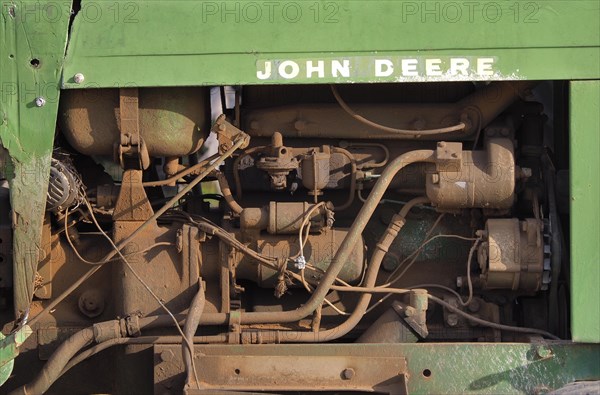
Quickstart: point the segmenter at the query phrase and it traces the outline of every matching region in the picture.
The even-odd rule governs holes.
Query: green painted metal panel
[[[13,250],[14,282],[14,303],[16,312],[21,313],[28,309],[33,293],[34,276],[41,250],[41,234],[50,164],[60,92],[59,79],[66,45],[69,16],[56,11],[44,10],[43,6],[53,2],[25,1],[1,2],[0,29],[0,143],[5,151],[2,162],[2,170],[9,178],[14,223]],[[36,100],[43,106],[36,107]]]
[[[301,83],[410,81],[395,74],[385,77],[364,74],[378,57],[495,57],[495,75],[482,78],[470,75],[469,79],[600,79],[600,2],[595,0],[493,1],[464,2],[444,1],[385,1],[381,0],[295,1],[144,1],[91,2],[84,0],[75,20],[64,69],[63,86],[67,88],[125,86],[164,86],[274,83],[257,77],[257,70],[263,69],[265,60],[293,60],[303,64],[308,60],[350,59],[362,73],[336,78],[329,72],[322,78],[307,78],[303,72],[295,79],[278,79],[276,83]],[[78,72],[85,76],[85,82],[77,85],[73,78]],[[454,80],[451,75],[424,80]]]
[[[574,341],[600,343],[600,177],[600,81],[572,81],[570,87],[570,108],[571,192],[571,307],[572,335]]]

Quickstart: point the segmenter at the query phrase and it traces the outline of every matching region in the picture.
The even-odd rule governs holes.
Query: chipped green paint
[[[19,355],[19,348],[32,333],[32,329],[29,326],[25,325],[15,332],[5,337],[1,332],[0,335],[0,387],[10,377],[14,364],[14,359]]]
[[[13,249],[14,277],[14,303],[16,313],[22,313],[27,309],[33,294],[33,282],[40,252],[41,233],[49,171],[59,100],[59,80],[65,51],[69,18],[68,14],[54,13],[53,8],[47,6],[51,2],[29,1],[2,2],[0,25],[0,142],[10,157],[4,160],[3,172],[9,177],[14,226]],[[42,104],[38,98],[43,98]]]
[[[408,392],[414,394],[534,394],[547,393],[574,381],[593,380],[600,380],[600,354],[598,345],[544,342],[530,344],[522,343],[461,343],[365,344],[273,345],[235,346],[211,345],[195,347],[198,355],[208,356],[219,355],[255,355],[259,356],[280,355],[308,355],[317,358],[321,356],[346,356],[377,355],[381,357],[401,356],[406,359]],[[172,346],[157,346],[166,348]]]
[[[278,0],[265,2],[225,1],[116,1],[98,2],[82,0],[82,7],[73,24],[73,32],[65,63],[63,87],[71,88],[128,86],[166,86],[350,82],[437,81],[469,78],[487,80],[516,79],[589,79],[598,77],[600,58],[600,4],[597,0],[481,1],[474,2],[370,0],[367,7],[364,0],[307,1]],[[423,77],[405,77],[400,73],[377,77],[374,72],[367,72],[377,58],[397,60],[397,57],[440,59],[448,64],[451,57],[470,58],[495,58],[492,75],[464,77],[448,75]],[[316,72],[307,78],[305,62],[323,60],[327,69],[331,59],[346,60],[355,65],[347,76],[334,76],[328,69],[321,79]],[[294,78],[258,78],[266,61],[281,62],[288,60],[302,67]],[[74,77],[78,72],[86,76],[83,83],[76,83]]]

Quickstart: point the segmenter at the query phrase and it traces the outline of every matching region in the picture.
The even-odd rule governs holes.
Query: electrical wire
[[[229,157],[239,148],[248,142],[249,137],[244,135],[240,138],[238,138],[231,148],[225,152],[204,170],[192,181],[174,196],[160,209],[150,218],[143,223],[126,239],[119,243],[121,248],[131,242],[144,229],[152,223],[165,212],[196,186],[200,182],[215,168],[219,166],[223,161]],[[105,265],[96,265],[70,285],[68,288],[50,302],[41,312],[31,319],[29,325],[33,327],[43,316],[51,311],[61,302],[101,268]],[[116,255],[115,253],[109,253],[103,260],[108,261]]]
[[[439,238],[456,238],[462,240],[468,240],[475,241],[477,238],[469,238],[457,235],[447,235],[441,234],[432,237],[427,240],[418,247],[415,251],[405,258],[391,274],[386,278],[386,283],[379,286],[381,288],[385,288],[389,287],[395,283],[401,278],[417,259],[420,253],[425,246],[431,242]],[[371,311],[380,304],[389,298],[393,294],[389,293],[391,294],[386,295],[380,299],[367,309],[367,313]],[[391,279],[397,271],[401,268],[403,264],[409,260],[410,258],[411,260],[409,263],[399,275],[395,278],[393,280]]]
[[[546,331],[533,328],[519,327],[500,324],[485,320],[468,313],[430,294],[427,294],[428,299],[446,308],[468,320],[477,324],[499,330],[512,332],[532,334],[538,334],[554,340],[559,340],[561,339]],[[390,288],[372,287],[373,288],[359,287],[351,287],[351,288],[332,286],[332,289],[347,292],[374,293],[386,293],[403,294],[408,293],[412,289],[424,287],[423,285],[418,285],[416,286],[410,287],[411,289]]]
[[[107,234],[106,234],[97,221],[87,197],[84,196],[84,202],[90,214],[92,220],[95,225],[102,234],[104,236],[121,259],[134,276],[146,290],[155,300],[166,313],[171,317],[176,328],[182,337],[184,342],[187,346],[191,355],[193,355],[193,346],[185,335],[182,329],[174,315],[158,296],[157,296],[143,279],[137,272],[122,253],[120,249]],[[193,357],[191,360],[193,371],[196,376],[195,378],[199,390],[199,383]]]
[[[342,98],[334,85],[330,85],[333,94],[336,100],[342,109],[356,120],[360,122],[376,129],[391,133],[406,135],[413,137],[417,137],[425,135],[433,135],[454,132],[464,130],[466,126],[466,123],[461,122],[456,125],[448,127],[425,130],[409,130],[393,128],[376,123],[365,118],[353,111]]]
[[[120,260],[120,258],[116,257],[109,260],[105,262],[103,261],[90,261],[84,258],[75,246],[72,241],[69,235],[67,221],[70,211],[68,207],[65,212],[64,221],[64,230],[67,241],[73,251],[79,260],[86,264],[94,266],[116,261]],[[165,242],[159,242],[151,245],[143,249],[143,250],[124,255],[126,257],[131,257],[140,254],[142,254],[154,248],[161,246],[173,246],[175,243]],[[96,234],[100,235],[103,233],[97,232]]]
[[[467,263],[467,273],[468,293],[468,298],[466,302],[463,302],[461,298],[458,299],[462,306],[466,306],[470,304],[472,300],[473,296],[473,286],[471,276],[471,262],[475,251],[476,251],[477,247],[482,240],[481,238],[477,238],[470,249],[468,258]]]
[[[167,185],[177,181],[182,178],[189,175],[194,173],[207,166],[212,161],[218,158],[219,154],[215,154],[210,157],[166,179],[162,180],[148,182],[144,182],[141,184],[145,187],[154,187]]]

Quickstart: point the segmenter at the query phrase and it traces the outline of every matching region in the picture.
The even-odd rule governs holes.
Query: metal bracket
[[[216,133],[219,144],[219,154],[222,154],[231,149],[239,137],[245,135],[245,133],[227,121],[225,115],[221,114],[217,119],[210,132]],[[250,139],[246,139],[246,143],[239,147],[243,149],[247,148]]]
[[[125,169],[136,169],[140,170],[149,168],[150,163],[150,157],[145,143],[140,135],[139,124],[139,93],[137,88],[120,88],[120,141],[115,144],[115,160]]]

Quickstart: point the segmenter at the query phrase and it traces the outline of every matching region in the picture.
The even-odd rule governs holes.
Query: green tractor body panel
[[[13,277],[15,312],[24,314],[33,296],[33,281],[41,247],[41,233],[51,157],[61,89],[116,87],[149,87],[239,85],[524,80],[570,80],[570,85],[571,281],[571,328],[573,340],[582,344],[560,345],[553,354],[539,356],[531,345],[510,344],[409,345],[406,356],[416,371],[436,363],[443,376],[413,381],[411,392],[428,393],[440,391],[493,393],[543,391],[543,381],[556,380],[559,385],[575,380],[599,380],[600,376],[600,153],[600,4],[597,0],[489,1],[468,2],[379,0],[295,1],[84,1],[70,24],[71,3],[44,1],[3,1],[0,20],[0,141],[2,145],[2,172],[9,178],[13,216]]]

